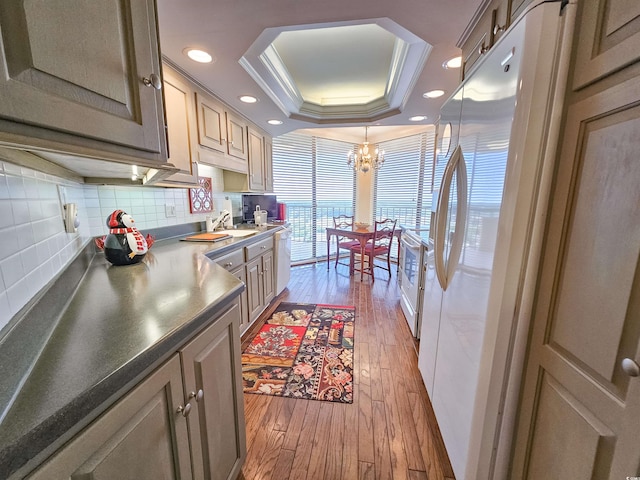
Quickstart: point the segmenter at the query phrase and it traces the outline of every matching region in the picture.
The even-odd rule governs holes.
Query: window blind
[[[355,198],[355,188],[353,171],[346,166],[346,153],[350,147],[349,143],[292,132],[273,139],[273,161],[274,191],[279,201],[287,204],[287,218],[293,229],[292,242],[292,261],[304,261],[326,256],[326,227],[333,224],[333,217],[342,214],[353,215]]]
[[[374,191],[374,219],[394,218],[398,220],[399,225],[424,227],[429,225],[431,201],[431,189],[433,174],[434,132],[429,132],[379,143],[380,149],[385,151],[385,161],[382,167],[376,172],[376,185]]]

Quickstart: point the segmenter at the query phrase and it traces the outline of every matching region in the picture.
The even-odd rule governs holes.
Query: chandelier
[[[358,150],[358,151],[355,155],[353,151],[348,152],[347,166],[353,166],[354,172],[359,170],[365,173],[369,171],[372,167],[376,170],[380,168],[384,162],[384,151],[380,151],[377,147],[371,153],[368,139],[368,127],[365,127],[365,140]]]

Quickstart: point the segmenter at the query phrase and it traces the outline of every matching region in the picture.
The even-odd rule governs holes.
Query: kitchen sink
[[[234,237],[244,237],[254,235],[260,232],[259,230],[249,229],[236,229],[238,230],[232,229],[234,230],[226,230],[216,231],[216,233],[225,234],[227,234]]]

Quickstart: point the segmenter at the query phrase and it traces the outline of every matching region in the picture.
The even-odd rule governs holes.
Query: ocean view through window
[[[355,214],[355,174],[346,164],[346,153],[355,146],[348,142],[317,137],[302,133],[292,132],[273,139],[273,164],[274,190],[279,202],[285,202],[287,209],[287,221],[292,225],[292,262],[326,261],[326,226],[333,226],[333,216]],[[373,219],[392,218],[398,219],[398,224],[429,226],[433,172],[434,134],[429,132],[380,143],[385,152],[385,163],[375,175]],[[335,245],[331,245],[331,254],[335,254]]]

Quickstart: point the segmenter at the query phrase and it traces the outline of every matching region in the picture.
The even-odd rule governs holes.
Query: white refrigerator
[[[473,480],[506,478],[531,303],[546,212],[568,62],[568,45],[574,22],[575,5],[558,2],[541,2],[531,6],[476,65],[459,88],[442,107],[439,128],[439,152],[437,156],[435,188],[439,193],[432,238],[433,244],[427,259],[425,294],[423,301],[419,365],[457,480]]]

